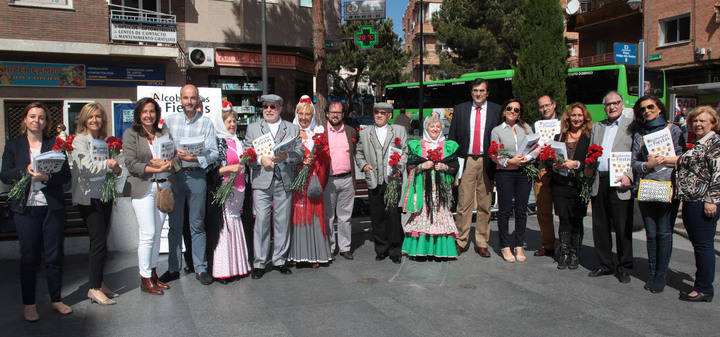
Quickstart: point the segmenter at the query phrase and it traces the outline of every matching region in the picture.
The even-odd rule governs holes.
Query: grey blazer
[[[632,118],[621,115],[617,132],[613,144],[612,149],[603,149],[603,151],[620,152],[630,152],[633,144],[633,137],[628,127],[632,121]],[[607,119],[596,123],[593,126],[591,134],[590,144],[602,145],[606,127]],[[616,190],[619,200],[630,200],[632,188],[624,189],[618,189]],[[594,181],[592,187],[591,196],[597,196],[598,192],[599,176],[595,170]],[[631,172],[625,175],[633,182],[633,175]]]
[[[72,200],[73,204],[90,205],[90,193],[93,188],[101,188],[97,186],[103,183],[91,182],[90,178],[104,177],[107,172],[113,172],[108,168],[107,161],[97,162],[93,161],[91,157],[90,144],[93,137],[88,134],[77,134],[73,141],[73,150],[71,154],[72,165],[71,169],[72,179]]]
[[[362,170],[366,164],[370,164],[373,168],[364,173],[367,185],[369,189],[374,189],[379,185],[387,182],[387,171],[386,173],[388,153],[390,147],[397,147],[402,150],[402,157],[398,165],[401,172],[405,170],[407,158],[407,138],[405,128],[399,125],[388,125],[387,135],[383,144],[380,144],[376,134],[376,127],[372,125],[360,131],[359,140],[356,147],[355,161],[360,169]],[[394,138],[400,138],[400,145],[396,146]]]
[[[296,125],[282,119],[280,125],[274,139],[276,144],[288,139],[295,139],[294,144],[288,144],[286,150],[288,157],[285,162],[276,165],[280,172],[283,184],[286,191],[290,191],[290,187],[296,176],[298,171],[297,164],[301,162],[304,156],[304,150],[302,142],[298,141],[300,128]],[[252,189],[265,189],[269,188],[274,176],[274,170],[265,168],[256,161],[248,163],[251,169]],[[245,149],[252,147],[252,141],[266,133],[270,133],[270,129],[265,119],[251,124],[249,124],[244,142]]]
[[[125,187],[124,194],[134,199],[142,198],[147,191],[152,178],[153,174],[145,172],[145,168],[149,163],[152,158],[152,153],[146,138],[142,137],[131,127],[126,130],[123,135],[123,151],[127,168],[129,172]],[[171,173],[168,179],[170,182],[174,193],[176,192],[175,188],[174,175]],[[169,134],[168,130],[164,129],[161,133],[162,135]]]

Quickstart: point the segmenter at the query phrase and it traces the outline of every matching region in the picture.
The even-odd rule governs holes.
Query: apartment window
[[[299,3],[300,7],[312,7],[312,0],[299,0]]]
[[[660,45],[671,44],[681,42],[685,42],[690,40],[690,16],[687,15],[666,19],[660,21]]]
[[[73,0],[9,0],[10,5],[20,6],[37,7],[49,8],[64,9],[73,9]]]

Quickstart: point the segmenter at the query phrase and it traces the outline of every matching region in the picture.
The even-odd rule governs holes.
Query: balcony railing
[[[163,45],[173,45],[177,44],[177,27],[176,16],[160,12],[131,7],[116,5],[109,5],[110,11],[110,40],[114,42],[143,44],[148,43]]]
[[[603,65],[612,64],[614,61],[613,53],[611,51],[610,53],[598,54],[590,56],[584,57],[579,58],[579,66],[582,67],[596,66]]]
[[[159,12],[124,6],[110,4],[110,19],[112,22],[135,23],[162,25],[169,25],[174,26],[177,24],[175,15],[167,14]]]

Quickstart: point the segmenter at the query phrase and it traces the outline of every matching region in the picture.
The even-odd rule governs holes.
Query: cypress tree
[[[513,94],[524,102],[525,118],[528,122],[533,122],[539,118],[537,99],[544,94],[551,94],[555,98],[559,111],[566,104],[566,91],[567,63],[568,51],[565,44],[563,14],[558,0],[526,0],[522,8],[521,37],[521,43],[518,56],[518,62],[513,80]],[[557,112],[560,118],[561,111]]]

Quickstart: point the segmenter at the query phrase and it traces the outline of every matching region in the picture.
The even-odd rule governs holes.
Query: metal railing
[[[611,53],[598,54],[590,56],[579,58],[579,66],[582,67],[595,66],[611,64],[614,62],[613,52],[609,52]]]
[[[133,7],[131,7],[111,4],[109,5],[110,11],[110,20],[113,22],[140,23],[144,24],[167,25],[175,25],[177,24],[175,15],[160,12],[141,9]]]

